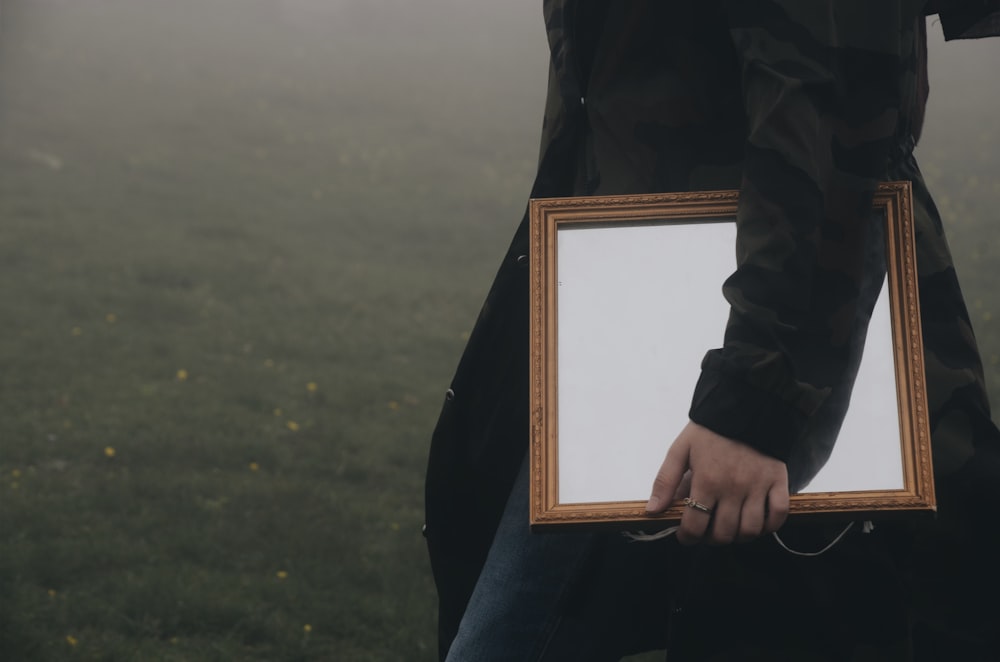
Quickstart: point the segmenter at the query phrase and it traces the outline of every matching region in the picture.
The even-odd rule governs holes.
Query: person
[[[662,647],[673,660],[999,660],[995,607],[983,608],[979,599],[1000,589],[992,553],[1000,462],[1000,434],[991,419],[980,360],[939,217],[913,156],[927,97],[925,15],[937,11],[948,38],[1000,35],[1000,1],[852,0],[708,0],[684,3],[547,0],[543,8],[552,58],[539,164],[531,198],[739,188],[736,270],[722,286],[731,311],[722,348],[708,350],[692,400],[690,420],[673,441],[646,507],[653,514],[667,507],[686,471],[697,507],[686,509],[676,539],[633,545],[617,535],[528,533],[526,456],[528,444],[528,234],[523,219],[493,283],[450,387],[432,441],[426,480],[426,538],[439,598],[439,652],[442,660],[607,660]],[[847,399],[872,304],[869,284],[885,267],[869,257],[881,240],[868,210],[878,181],[912,181],[921,312],[939,514],[933,522],[881,521],[871,533],[855,528],[823,555],[789,555],[767,534],[781,527],[783,540],[797,549],[820,549],[833,535],[831,524],[784,524],[790,486],[825,452],[809,433],[817,418],[836,418]]]

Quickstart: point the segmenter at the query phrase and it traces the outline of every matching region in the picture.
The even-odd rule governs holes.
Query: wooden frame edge
[[[529,201],[530,267],[530,444],[529,457],[531,477],[530,524],[533,530],[579,528],[658,529],[677,523],[684,511],[679,502],[660,516],[646,516],[641,502],[558,504],[557,420],[555,406],[545,407],[557,396],[555,344],[557,319],[555,314],[556,232],[560,224],[604,221],[683,220],[735,215],[739,192],[730,190],[663,194],[537,199]],[[904,489],[801,494],[792,496],[790,517],[884,516],[913,511],[932,511],[936,508],[926,397],[914,237],[912,190],[910,182],[889,182],[880,184],[872,206],[885,211],[887,272],[895,273],[890,300],[901,435],[913,442],[903,445]],[[907,410],[902,403],[912,403]]]

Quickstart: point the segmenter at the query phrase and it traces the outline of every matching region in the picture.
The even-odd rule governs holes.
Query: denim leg
[[[531,533],[529,529],[529,508],[528,463],[525,459],[508,501],[489,554],[447,657],[448,662],[480,662],[507,661],[526,662],[544,659],[567,659],[558,651],[548,650],[550,639],[560,624],[566,593],[571,587],[593,543],[594,537],[588,534]]]

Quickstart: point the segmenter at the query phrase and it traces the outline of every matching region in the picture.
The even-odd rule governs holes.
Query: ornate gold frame
[[[558,503],[557,355],[556,260],[556,234],[561,226],[584,223],[627,223],[692,221],[736,216],[738,194],[735,190],[666,194],[538,199],[530,201],[531,283],[530,415],[531,427],[531,493],[530,522],[533,529],[561,528],[567,525],[620,528],[659,529],[678,521],[684,509],[679,502],[660,517],[645,516],[643,502]],[[832,514],[856,516],[907,511],[933,511],[935,503],[917,288],[910,182],[882,183],[874,199],[874,207],[883,211],[887,222],[887,263],[895,368],[899,405],[904,489],[800,494],[791,497],[791,515]]]

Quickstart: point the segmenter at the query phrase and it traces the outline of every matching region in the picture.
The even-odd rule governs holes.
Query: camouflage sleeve
[[[723,347],[706,354],[690,412],[692,420],[786,462],[806,423],[842,377],[852,322],[858,314],[858,294],[875,185],[886,170],[890,146],[897,134],[906,70],[912,66],[914,25],[923,3],[885,0],[817,1],[732,0],[727,7],[732,38],[741,62],[747,133],[737,228],[737,268],[722,287],[731,309]]]

